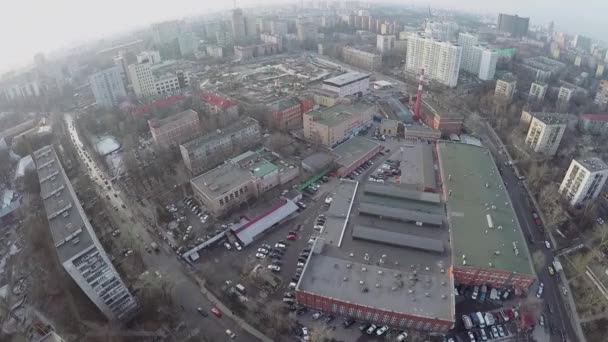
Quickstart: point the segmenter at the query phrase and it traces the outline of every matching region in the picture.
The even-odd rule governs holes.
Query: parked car
[[[347,328],[349,327],[355,323],[355,320],[351,318],[348,318],[343,321],[343,324],[346,329]]]
[[[242,246],[237,242],[234,242],[234,245],[237,250],[237,251],[241,251],[242,250]]]
[[[276,272],[280,272],[281,268],[280,266],[274,265],[268,265],[268,269],[270,269],[272,271]]]
[[[266,249],[262,248],[258,248],[258,250],[256,250],[260,253],[267,254],[270,252]]]
[[[541,281],[541,283],[539,285],[536,296],[538,297],[536,298],[541,298],[543,293],[544,285]]]
[[[405,340],[406,339],[408,335],[407,332],[403,331],[398,335],[397,334],[396,340],[397,342],[401,342]]]
[[[551,249],[551,243],[547,240],[544,242],[547,249]]]
[[[231,339],[235,339],[236,338],[236,334],[230,330],[228,329],[227,328],[226,333]]]
[[[221,311],[217,308],[212,306],[211,311],[215,316],[219,317],[223,316],[222,315]]]
[[[381,336],[386,333],[389,329],[389,327],[385,325],[386,326],[383,326],[376,331],[376,335],[379,336]]]
[[[319,319],[320,318],[322,314],[320,312],[316,312],[312,315],[312,319],[315,320]]]
[[[197,311],[200,315],[204,317],[208,317],[208,315],[204,310],[202,307],[199,307],[198,306]]]
[[[377,329],[377,326],[375,324],[371,324],[366,331],[367,334],[370,335]]]
[[[285,249],[286,247],[287,246],[281,243],[277,243],[276,245],[275,243],[275,248],[278,248]]]
[[[287,238],[287,240],[294,241],[296,240],[296,236],[294,235],[288,235]]]
[[[260,253],[256,253],[255,255],[256,257],[261,259],[266,258],[266,254]]]
[[[227,250],[231,250],[232,249],[231,245],[227,242],[226,242],[223,244]]]

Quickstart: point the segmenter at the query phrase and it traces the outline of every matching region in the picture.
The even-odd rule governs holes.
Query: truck
[[[154,242],[151,242],[150,247],[151,245],[151,247],[155,252],[159,252],[160,250],[159,246]]]

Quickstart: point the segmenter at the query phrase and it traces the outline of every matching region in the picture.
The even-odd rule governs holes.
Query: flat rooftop
[[[592,172],[595,172],[604,170],[608,169],[608,165],[601,159],[597,157],[589,157],[591,158],[580,159],[576,159],[576,161],[582,165],[588,170]]]
[[[493,268],[526,274],[534,274],[528,249],[517,218],[501,177],[490,153],[487,148],[455,142],[441,141],[437,145],[442,177],[447,200],[446,204],[451,231],[451,239],[455,265],[463,265],[463,255],[465,255],[466,267]],[[493,228],[488,227],[490,221]]]
[[[373,106],[362,104],[337,104],[337,105],[321,110],[313,110],[307,113],[307,114],[312,116],[314,121],[326,126],[333,127],[338,125],[347,120],[351,119],[355,115],[369,111]]]
[[[421,190],[426,189],[437,189],[436,174],[434,166],[433,151],[432,145],[426,144],[413,144],[411,145],[402,145],[397,152],[393,153],[390,160],[397,160],[401,161],[400,167],[401,171],[400,182],[404,184],[410,184],[418,186]]]
[[[373,184],[356,183],[352,181],[342,180],[330,206],[325,227],[314,247],[298,285],[297,290],[374,308],[424,317],[453,321],[455,313],[453,291],[453,283],[449,276],[450,258],[448,232],[445,227],[420,226],[391,220],[385,220],[371,215],[359,215],[360,208],[369,201],[367,194],[363,195],[365,187]],[[401,201],[397,198],[386,197],[393,209],[404,208],[409,209],[410,200]],[[328,224],[334,211],[341,220],[339,224]],[[441,203],[424,203],[435,208],[437,214],[442,212]],[[337,238],[341,239],[339,245],[335,242]],[[352,210],[348,214],[348,209],[352,204]]]
[[[331,78],[324,80],[323,83],[332,86],[339,87],[347,85],[369,77],[369,74],[362,73],[358,72],[349,72],[344,74]]]
[[[568,114],[557,113],[539,112],[532,112],[531,115],[535,118],[546,124],[567,124],[568,120]]]
[[[165,125],[185,119],[191,119],[198,118],[198,115],[196,111],[190,109],[176,114],[171,115],[165,118],[160,120],[156,119],[149,120],[150,124],[154,127],[161,127]]]
[[[40,195],[43,201],[51,235],[55,245],[59,259],[63,263],[91,247],[94,243],[93,239],[94,233],[68,178],[61,165],[53,148],[46,146],[34,152],[33,156],[37,167],[37,171],[40,184]]]
[[[188,151],[197,149],[207,144],[212,141],[220,139],[224,136],[233,134],[239,132],[239,131],[249,127],[256,127],[259,131],[259,126],[258,121],[254,119],[249,117],[245,117],[237,121],[222,129],[217,130],[185,143],[181,145]]]
[[[343,166],[348,166],[360,159],[364,155],[370,151],[374,149],[378,148],[378,144],[368,139],[356,136],[351,138],[332,150],[332,151],[338,158],[337,163]]]
[[[230,163],[225,163],[208,172],[196,177],[191,180],[191,183],[209,195],[217,198],[227,192],[239,187],[243,184],[251,180],[251,176],[250,172]]]

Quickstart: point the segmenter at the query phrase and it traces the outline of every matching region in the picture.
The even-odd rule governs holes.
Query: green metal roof
[[[268,174],[277,170],[278,168],[277,166],[270,162],[264,160],[264,161],[261,162],[255,165],[253,169],[253,172],[256,177],[263,177]]]
[[[441,174],[447,199],[448,220],[450,224],[454,265],[463,265],[463,254],[468,267],[493,268],[526,274],[534,274],[528,249],[513,207],[495,163],[487,148],[454,142],[443,141],[438,143],[438,152],[441,168]],[[488,216],[489,214],[493,228],[489,228]],[[514,244],[517,248],[518,253],[516,256]]]

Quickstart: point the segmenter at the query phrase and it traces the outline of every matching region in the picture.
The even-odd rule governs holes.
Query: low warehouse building
[[[344,177],[368,160],[375,156],[382,148],[382,146],[366,138],[355,136],[332,150],[332,153],[336,156],[337,160],[336,161],[339,166],[337,173],[338,177]]]

